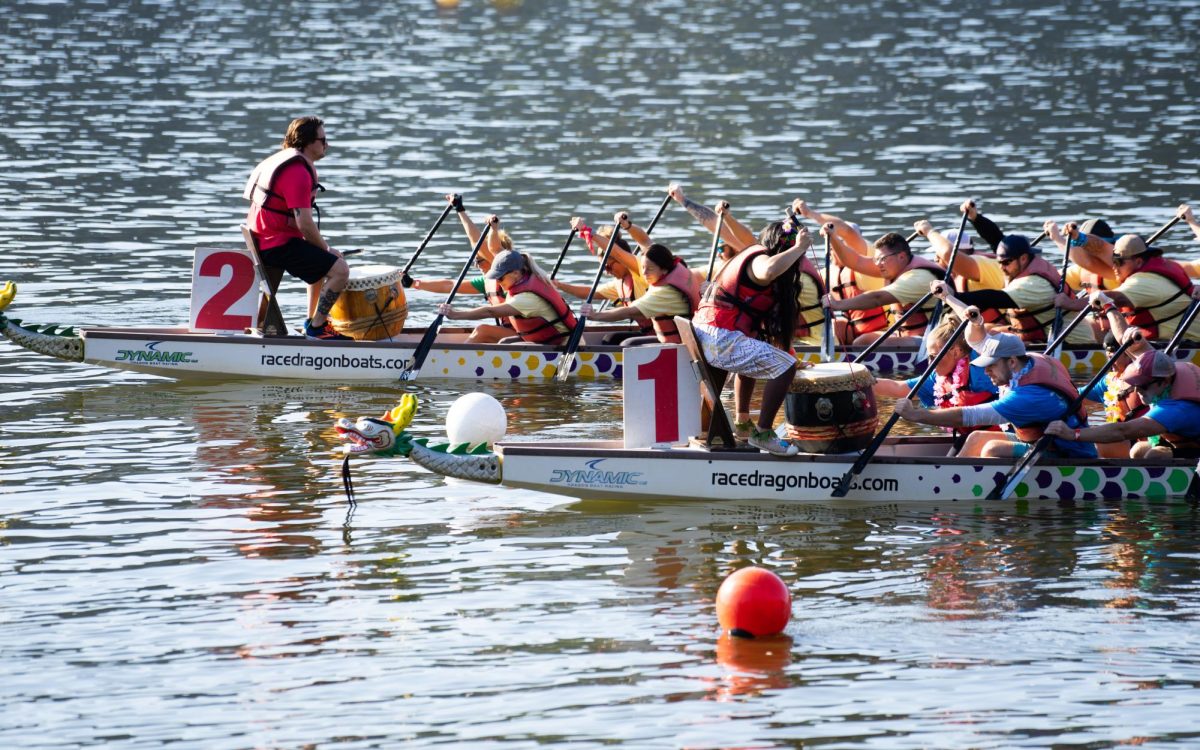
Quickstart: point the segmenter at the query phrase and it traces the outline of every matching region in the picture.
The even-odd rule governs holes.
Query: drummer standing
[[[341,253],[333,249],[323,237],[313,215],[317,191],[324,189],[318,181],[315,163],[326,155],[328,147],[323,121],[314,115],[294,119],[289,125],[280,150],[257,165],[246,184],[243,197],[252,202],[245,221],[255,238],[263,264],[281,269],[309,284],[308,305],[309,318],[305,321],[304,333],[308,338],[326,340],[348,340],[352,338],[337,333],[328,320],[328,315],[349,280],[349,268]]]

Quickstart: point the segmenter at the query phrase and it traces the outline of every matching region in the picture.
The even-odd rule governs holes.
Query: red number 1
[[[230,252],[218,252],[205,257],[199,270],[199,275],[207,277],[220,277],[225,268],[233,269],[229,282],[209,299],[201,308],[197,316],[196,326],[201,329],[224,330],[237,330],[253,327],[253,321],[251,316],[228,315],[228,310],[252,288],[255,277],[253,261],[243,254]]]
[[[675,442],[679,436],[678,394],[677,389],[677,350],[673,348],[664,348],[654,360],[637,366],[637,380],[649,380],[654,382],[654,394],[655,442]]]

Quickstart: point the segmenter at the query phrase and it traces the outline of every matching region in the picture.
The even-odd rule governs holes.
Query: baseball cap
[[[1106,240],[1111,240],[1115,237],[1115,233],[1107,222],[1102,219],[1091,219],[1082,223],[1079,228],[1084,234],[1095,235]]]
[[[521,270],[525,267],[525,262],[523,257],[519,252],[509,250],[497,254],[493,260],[490,270],[485,275],[487,279],[497,280],[511,272]]]
[[[1129,234],[1123,236],[1116,241],[1113,253],[1114,258],[1129,259],[1146,253],[1148,248],[1143,238],[1138,235]]]
[[[1027,355],[1024,343],[1020,337],[1013,334],[1001,333],[989,335],[977,350],[980,355],[972,360],[970,364],[981,367],[986,367],[1003,358]]]
[[[1157,379],[1166,377],[1175,374],[1175,366],[1172,356],[1158,350],[1145,352],[1126,368],[1122,374],[1121,380],[1131,386],[1144,386]]]
[[[973,237],[965,231],[960,239],[957,230],[950,230],[944,236],[953,248],[957,239],[959,250],[973,251]]]
[[[1001,260],[1007,260],[1015,258],[1025,254],[1030,254],[1033,252],[1029,241],[1024,235],[1013,234],[1004,236],[997,248],[997,258]]]

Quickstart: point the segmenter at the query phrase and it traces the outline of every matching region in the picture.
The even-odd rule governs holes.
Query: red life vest
[[[1025,355],[1033,362],[1033,367],[1020,378],[1017,388],[1032,386],[1041,386],[1051,389],[1063,397],[1070,404],[1078,398],[1079,393],[1066,368],[1059,360],[1049,358],[1041,354],[1029,353]],[[1046,421],[1020,426],[1014,425],[1014,431],[1020,440],[1030,443],[1035,442],[1043,435],[1045,427],[1052,421],[1060,419],[1062,414],[1048,414]],[[1076,413],[1077,418],[1086,423],[1086,414],[1081,407]]]
[[[293,148],[287,148],[276,153],[259,163],[252,172],[244,189],[243,198],[262,209],[291,217],[291,212],[283,201],[283,197],[273,191],[276,180],[283,168],[297,162],[302,163],[311,175],[313,184],[311,206],[316,207],[315,200],[319,185],[316,168],[300,150]]]
[[[863,310],[850,310],[846,312],[851,339],[865,333],[880,331],[886,328],[888,324],[887,315],[882,306]],[[854,271],[848,267],[839,267],[837,271],[836,282],[832,287],[831,292],[837,299],[849,299],[860,295],[864,293],[857,283],[857,277]]]
[[[506,302],[521,293],[528,292],[535,294],[549,304],[554,310],[556,317],[549,320],[543,317],[527,318],[518,316],[510,316],[509,320],[512,326],[524,340],[532,343],[556,345],[560,344],[577,323],[575,316],[558,291],[535,273],[530,272],[520,281],[507,291]],[[559,331],[556,324],[563,323],[567,327],[568,332]]]
[[[687,302],[689,311],[686,317],[692,317],[700,303],[698,291],[691,272],[683,263],[676,259],[674,268],[655,282],[652,286],[670,286],[677,290]],[[681,343],[681,339],[673,316],[668,315],[651,319],[654,330],[660,340],[664,343]]]
[[[921,336],[929,321],[927,310],[932,312],[932,306],[913,313],[900,328],[898,334],[902,336]],[[898,275],[897,279],[907,273],[917,270],[927,270],[937,279],[943,279],[945,275],[944,269],[932,262],[914,255],[903,271]],[[897,319],[916,303],[894,303],[888,305],[888,310],[893,320]]]
[[[817,288],[817,303],[806,307],[798,307],[796,324],[794,336],[799,339],[810,335],[813,323],[819,320],[824,321],[824,313],[818,317],[808,320],[805,314],[813,310],[824,310],[820,300],[827,294],[823,278],[809,257],[805,255],[800,262],[801,284],[812,283]],[[799,292],[797,301],[799,305]],[[809,277],[806,282],[805,276]]]
[[[753,245],[740,252],[723,265],[706,291],[694,315],[694,322],[726,330],[737,331],[756,339],[766,317],[775,306],[773,285],[761,286],[751,280],[748,274],[749,263],[756,257],[767,252],[762,245]]]
[[[1047,281],[1052,286],[1047,305],[1035,309],[1021,308],[1012,308],[1006,311],[1010,329],[1026,342],[1043,343],[1047,341],[1046,324],[1041,322],[1037,316],[1055,308],[1054,300],[1061,278],[1059,271],[1043,258],[1036,255],[1022,272],[1017,275],[1012,281],[1029,276],[1037,276]]]
[[[1175,376],[1170,389],[1168,398],[1172,400],[1180,400],[1195,403],[1200,403],[1200,368],[1188,362],[1175,361]],[[1162,437],[1177,447],[1200,442],[1200,437],[1182,435],[1171,433],[1164,433]],[[1200,426],[1196,426],[1199,431]]]
[[[979,392],[967,389],[970,383],[970,357],[963,357],[957,362],[951,372],[956,371],[963,361],[967,361],[966,382],[959,387],[955,387],[951,377],[945,377],[939,374],[935,374],[934,400],[934,408],[940,409],[971,406],[990,402],[997,399],[996,393],[988,391]],[[955,428],[957,432],[962,435],[979,430],[996,430],[998,426],[990,425],[977,425],[979,426]],[[939,385],[944,392],[942,396],[938,395]]]
[[[1179,289],[1174,295],[1156,305],[1143,308],[1120,307],[1120,311],[1129,326],[1136,326],[1147,331],[1151,340],[1159,337],[1158,325],[1183,315],[1186,310],[1186,306],[1174,314],[1163,318],[1157,318],[1152,311],[1168,304],[1183,295],[1190,295],[1193,287],[1191,280],[1186,271],[1179,263],[1157,256],[1146,261],[1142,267],[1134,275],[1141,273],[1154,273],[1167,279]]]

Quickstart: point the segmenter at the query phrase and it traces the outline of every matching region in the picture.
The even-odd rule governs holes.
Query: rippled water
[[[357,508],[346,505],[332,448],[335,417],[382,413],[400,398],[398,384],[247,382],[189,385],[57,362],[0,343],[0,658],[0,747],[393,747],[397,745],[707,747],[1013,747],[1199,744],[1197,510],[1187,505],[793,508],[779,503],[601,504],[443,481],[400,460],[356,460]],[[448,10],[426,0],[377,4],[180,2],[8,4],[0,18],[0,277],[21,283],[14,314],[35,322],[169,324],[185,320],[193,246],[239,244],[240,188],[251,165],[276,145],[288,118],[313,111],[326,118],[331,154],[321,165],[325,232],[373,263],[401,264],[442,208],[442,193],[461,190],[477,216],[498,211],[521,247],[550,256],[576,213],[598,222],[618,208],[649,218],[672,179],[706,204],[725,197],[752,225],[774,217],[792,196],[856,219],[873,235],[928,217],[947,227],[968,195],[1005,226],[1036,232],[1042,220],[1105,215],[1118,230],[1152,231],[1197,189],[1197,7],[1175,3],[799,3],[464,1]],[[523,435],[618,436],[621,396],[602,384],[419,384],[422,409],[415,430],[434,436],[460,387],[495,394]],[[794,592],[793,618],[784,640],[756,644],[718,639],[712,599],[726,573],[751,562],[777,570]],[[681,210],[669,211],[656,234],[690,258],[701,258],[708,240]],[[459,234],[446,231],[422,257],[420,273],[452,275],[466,250]],[[299,284],[284,282],[284,312],[296,320],[305,305]],[[412,295],[414,320],[429,319],[434,298]],[[581,281],[593,266],[579,253],[563,272]],[[1183,228],[1168,235],[1172,253],[1195,251]]]

